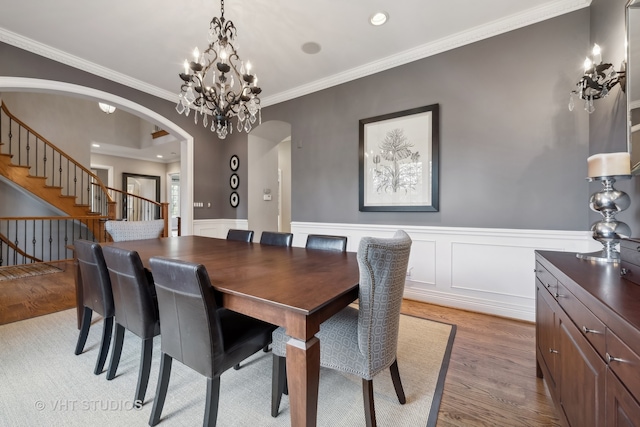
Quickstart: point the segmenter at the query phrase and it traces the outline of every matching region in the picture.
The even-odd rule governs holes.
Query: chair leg
[[[205,412],[203,425],[209,427],[216,427],[219,400],[220,384],[220,376],[213,378],[207,378],[207,392]]]
[[[271,350],[268,344],[267,345],[263,347],[263,351],[264,353],[268,353],[270,350],[271,352]]]
[[[173,359],[168,355],[162,352],[159,371],[159,377],[154,401],[149,422],[149,426],[154,426],[159,423],[167,392],[170,377],[172,361]]]
[[[390,367],[391,376],[396,393],[400,404],[405,404],[406,400],[403,388],[400,377],[397,361],[397,358]]]
[[[373,385],[373,381],[364,379],[362,380],[363,388],[363,394],[365,415],[366,427],[376,427],[376,423],[374,402]]]
[[[240,363],[239,363],[235,365],[234,365],[233,369],[235,370],[239,370],[240,368]]]
[[[94,371],[94,375],[99,375],[103,370],[110,344],[112,335],[114,319],[112,315],[111,317],[104,318],[103,327],[103,331],[101,345],[100,350]]]
[[[286,386],[286,358],[274,355],[273,356],[272,379],[272,406],[271,413],[272,417],[277,417],[282,395]]]
[[[115,377],[119,363],[121,355],[125,332],[125,328],[117,322],[115,324],[115,333],[112,352],[110,361],[106,377],[107,380],[111,380]]]
[[[141,358],[139,370],[138,380],[134,402],[135,402],[141,406],[144,401],[150,373],[152,357],[153,343],[153,337],[145,339],[142,340]]]
[[[82,319],[81,326],[75,351],[75,355],[81,354],[84,348],[88,335],[91,323],[92,311],[91,309],[85,306],[83,311],[83,315]]]

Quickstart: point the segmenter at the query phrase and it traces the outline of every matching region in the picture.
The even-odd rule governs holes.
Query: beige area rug
[[[0,326],[0,426],[147,426],[153,402],[159,368],[160,336],[155,339],[150,381],[143,408],[135,408],[132,402],[136,387],[141,341],[134,334],[126,333],[121,361],[116,378],[107,382],[104,372],[97,376],[93,374],[102,328],[102,319],[95,315],[84,352],[79,356],[73,355],[77,337],[75,309]],[[399,369],[407,400],[405,406],[398,403],[388,371],[380,374],[374,379],[375,403],[378,426],[434,426],[456,326],[403,315],[401,319],[398,355]],[[272,357],[270,353],[260,352],[244,362],[240,371],[230,370],[222,375],[218,426],[290,426],[289,396],[283,396],[279,417],[270,417]],[[320,381],[318,412],[318,426],[341,427],[364,426],[361,379],[322,368]],[[203,377],[178,362],[174,362],[166,401],[160,426],[202,426],[206,383]]]
[[[4,281],[40,275],[61,272],[60,268],[44,263],[34,263],[30,264],[0,267],[0,281]]]

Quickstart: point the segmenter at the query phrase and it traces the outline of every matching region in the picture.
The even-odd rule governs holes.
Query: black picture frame
[[[230,159],[230,167],[232,171],[237,171],[239,167],[239,162],[240,164],[239,157],[236,155],[232,155]]]
[[[238,207],[239,203],[239,195],[236,191],[232,192],[229,199],[231,207],[236,208]]]
[[[240,186],[239,185],[240,182],[238,174],[234,173],[230,176],[230,187],[235,190],[236,189]]]
[[[359,210],[366,212],[406,211],[411,212],[437,212],[439,208],[439,148],[440,144],[439,131],[439,104],[430,105],[359,120]]]

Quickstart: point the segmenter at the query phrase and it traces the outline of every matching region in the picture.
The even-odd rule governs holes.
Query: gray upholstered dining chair
[[[107,371],[107,380],[111,380],[115,377],[121,356],[125,332],[126,329],[139,337],[142,342],[139,372],[134,402],[143,403],[149,379],[152,358],[153,338],[160,334],[158,307],[153,279],[149,270],[145,269],[137,252],[109,246],[104,246],[103,253],[111,281],[115,310],[115,334],[109,367]]]
[[[229,229],[227,235],[226,239],[234,241],[251,242],[253,241],[254,232],[255,231],[251,230]]]
[[[97,359],[94,374],[98,375],[102,372],[110,345],[112,335],[115,310],[111,284],[100,243],[79,239],[74,241],[74,248],[75,256],[78,261],[83,300],[83,313],[80,332],[78,338],[75,351],[76,356],[81,354],[85,345],[91,324],[92,314],[94,310],[103,317],[103,330],[100,348]]]
[[[309,249],[332,250],[338,251],[345,252],[347,247],[347,237],[343,236],[325,235],[311,234],[307,236],[305,248]]]
[[[281,246],[285,246],[289,247],[292,246],[293,235],[292,233],[280,232],[264,231],[261,233],[260,244],[265,245]]]
[[[347,307],[321,324],[320,330],[316,335],[320,341],[320,365],[362,377],[366,426],[376,426],[373,393],[373,377],[383,370],[389,368],[398,400],[403,405],[406,401],[399,373],[396,355],[401,305],[410,250],[412,241],[404,231],[398,230],[392,238],[381,238],[365,237],[360,242],[357,258],[360,271],[359,294],[359,308]],[[273,358],[272,416],[277,416],[282,394],[286,387],[286,344],[289,338],[281,326],[272,333]]]
[[[157,238],[162,236],[164,228],[164,220],[160,219],[159,220],[141,221],[107,221],[105,224],[105,229],[115,242],[134,240],[139,240]]]
[[[219,306],[220,294],[213,288],[208,273],[203,265],[160,257],[151,257],[150,264],[156,286],[161,326],[161,356],[158,382],[149,424],[154,427],[159,422],[166,397],[173,358],[207,378],[207,387],[204,420],[204,426],[216,426],[220,388],[220,375],[230,368],[258,351],[269,343],[275,326]]]

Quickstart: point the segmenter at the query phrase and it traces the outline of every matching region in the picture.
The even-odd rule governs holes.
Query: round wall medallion
[[[238,170],[239,166],[239,159],[237,155],[233,155],[230,159],[230,167],[232,171],[234,171]]]
[[[235,173],[231,175],[230,180],[230,185],[232,189],[237,189],[239,186],[239,176]]]
[[[236,208],[239,204],[239,196],[237,192],[232,192],[230,196],[230,205],[234,208]]]

